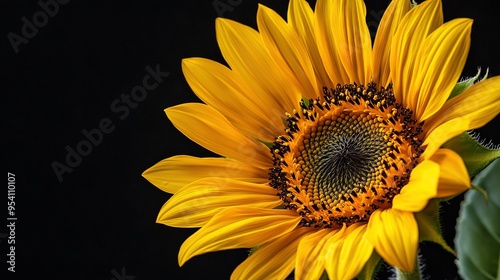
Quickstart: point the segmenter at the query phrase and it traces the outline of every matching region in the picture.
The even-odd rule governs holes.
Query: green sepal
[[[500,160],[496,160],[475,177],[473,181],[473,185],[481,186],[488,194],[489,199],[487,204],[480,192],[467,192],[460,210],[456,228],[456,237],[454,241],[457,252],[458,258],[456,262],[460,276],[466,280],[471,279],[475,280],[479,279],[500,279],[500,224],[499,220],[500,214]]]
[[[472,178],[496,159],[500,158],[500,149],[490,148],[484,146],[480,143],[475,140],[468,132],[464,132],[446,142],[442,147],[451,149],[458,153],[462,158],[468,171],[470,177]]]
[[[248,257],[249,257],[253,254],[259,249],[263,246],[261,245],[257,246],[256,246],[250,249],[249,250]]]
[[[479,80],[481,69],[482,68],[478,67],[478,71],[476,75],[472,77],[464,79],[456,84],[451,93],[448,99],[450,99],[460,94],[466,90]],[[487,67],[486,73],[480,81],[486,79],[488,75],[489,70]]]
[[[327,274],[326,270],[324,270],[319,280],[329,280],[328,274]]]
[[[272,149],[272,148],[274,145],[274,143],[267,142],[262,140],[257,140],[262,143],[267,147],[270,149]]]
[[[380,268],[382,263],[383,263],[382,259],[374,249],[372,253],[372,254],[365,265],[360,273],[356,278],[358,280],[371,280],[377,278],[375,277]]]
[[[397,268],[398,267],[393,267],[395,274],[395,280],[423,280],[422,276],[423,266],[421,260],[421,256],[419,253],[416,260],[416,264],[413,271],[409,272],[404,271]]]
[[[488,194],[484,189],[479,186],[473,185],[471,185],[471,189],[478,192],[482,195],[483,195],[484,200],[487,205],[488,202]]]
[[[309,107],[311,105],[309,99],[303,98],[300,100],[304,103],[305,107]]]
[[[431,199],[426,207],[421,211],[414,214],[416,220],[418,224],[419,234],[419,242],[430,241],[439,244],[441,247],[455,256],[457,255],[454,250],[447,244],[442,235],[439,217],[439,207],[440,199]]]

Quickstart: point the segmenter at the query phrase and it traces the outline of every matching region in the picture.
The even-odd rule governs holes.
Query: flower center
[[[366,222],[373,211],[380,208],[386,209],[391,207],[393,198],[407,184],[410,174],[423,150],[420,146],[422,142],[418,136],[422,130],[420,125],[412,117],[412,111],[395,102],[392,87],[377,89],[375,84],[371,83],[366,88],[355,84],[342,86],[330,90],[324,89],[324,101],[318,100],[301,101],[302,112],[287,113],[287,125],[286,134],[277,137],[271,150],[275,164],[270,170],[270,185],[278,190],[278,194],[284,202],[285,208],[296,210],[302,217],[301,225],[329,228],[360,222]]]

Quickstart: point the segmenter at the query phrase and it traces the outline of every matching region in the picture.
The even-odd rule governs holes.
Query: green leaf
[[[474,178],[473,184],[479,186],[485,190],[488,194],[489,199],[486,203],[482,194],[476,191],[469,191],[465,194],[465,198],[460,211],[456,228],[457,234],[455,240],[455,245],[458,257],[457,264],[459,274],[465,279],[479,280],[484,279],[500,279],[500,164],[500,160],[496,160]]]
[[[442,148],[448,148],[453,150],[459,154],[462,158],[469,173],[469,176],[472,178],[492,162],[496,159],[500,158],[500,149],[495,149],[486,147],[479,143],[469,134],[469,133],[465,132],[451,139],[444,144]]]
[[[468,78],[464,79],[456,84],[451,93],[448,99],[450,99],[458,95],[463,92],[470,87],[477,81],[479,80],[479,77],[481,72],[481,68],[479,66],[477,74],[473,77]],[[487,67],[486,73],[480,81],[486,79],[488,75],[489,70]]]
[[[381,257],[377,254],[375,250],[373,250],[372,254],[369,259],[360,273],[356,278],[358,280],[369,280],[377,278],[375,277],[383,262],[382,261]]]
[[[424,209],[420,212],[415,213],[414,215],[419,227],[419,242],[430,241],[438,244],[442,246],[442,248],[454,255],[456,255],[453,249],[447,244],[442,235],[439,216],[439,204],[441,200],[437,199],[432,199]]]

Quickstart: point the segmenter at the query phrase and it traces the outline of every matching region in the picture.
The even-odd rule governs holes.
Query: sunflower
[[[448,198],[469,189],[470,179],[463,161],[455,151],[440,147],[448,140],[466,131],[483,126],[498,114],[500,106],[500,77],[486,79],[475,84],[457,96],[449,97],[464,67],[470,44],[471,19],[460,18],[443,23],[441,0],[429,0],[413,7],[408,0],[393,0],[383,15],[373,45],[365,19],[367,9],[361,0],[317,0],[314,11],[306,1],[290,0],[287,21],[267,7],[260,5],[257,14],[258,31],[228,19],[216,19],[217,41],[228,66],[202,58],[189,58],[182,61],[183,73],[192,90],[204,102],[182,104],[165,109],[166,114],[175,127],[190,139],[222,157],[200,158],[180,154],[163,160],[144,172],[143,176],[162,190],[174,194],[161,209],[157,222],[173,227],[200,228],[182,244],[178,257],[180,266],[194,256],[226,249],[260,247],[234,270],[232,279],[282,279],[294,271],[296,279],[319,279],[325,271],[330,279],[350,279],[357,276],[369,261],[381,259],[400,270],[410,272],[415,269],[422,219],[417,218],[433,198]]]

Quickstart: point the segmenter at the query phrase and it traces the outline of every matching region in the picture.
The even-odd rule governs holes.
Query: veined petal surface
[[[365,84],[369,83],[372,78],[372,48],[370,34],[366,21],[366,8],[362,0],[339,0],[335,1],[331,1],[333,6],[332,11],[336,15],[331,24],[334,31],[332,35],[338,50],[341,63],[349,76],[350,83]]]
[[[338,31],[334,29],[332,22],[336,19],[337,16],[334,9],[333,1],[329,0],[318,0],[316,3],[314,18],[316,40],[319,52],[323,60],[325,69],[334,85],[338,83],[343,84],[349,83],[349,76],[345,69],[343,68],[339,52],[339,47],[333,36]]]
[[[415,71],[423,71],[415,67],[415,63],[417,55],[422,48],[425,38],[437,28],[443,24],[442,4],[440,0],[428,0],[423,2],[408,12],[401,21],[392,40],[390,56],[390,74],[393,84],[395,95],[405,106],[411,109],[416,108],[416,104],[418,92],[410,92],[410,84]]]
[[[211,252],[229,249],[244,248],[250,248],[264,244],[292,231],[297,225],[301,218],[291,211],[276,209],[270,209],[251,207],[231,207],[223,210],[216,215],[203,227],[188,238],[182,245],[179,252],[179,264],[182,265],[192,257],[206,253]]]
[[[358,275],[365,264],[372,254],[374,247],[367,237],[367,228],[366,224],[357,223],[348,227],[342,237],[339,238],[331,237],[325,246],[325,268],[330,279],[348,280],[353,278]]]
[[[157,222],[170,226],[188,228],[204,226],[214,215],[226,208],[234,206],[241,206],[258,207],[272,209],[283,203],[276,194],[276,191],[266,184],[258,184],[232,180],[228,178],[216,178],[212,177],[198,180],[182,188],[171,198],[167,201],[158,214]]]
[[[390,265],[395,266],[405,271],[412,272],[416,263],[418,244],[418,226],[412,212],[401,211],[394,209],[388,209],[386,210],[378,210],[373,213],[368,223],[367,235],[369,240],[374,246],[378,254]]]
[[[464,131],[478,128],[484,125],[495,117],[500,113],[500,76],[496,76],[475,84],[459,95],[448,100],[436,114],[427,120],[424,126],[424,131],[426,134],[426,139],[438,127],[456,119],[464,119],[468,121]],[[451,137],[444,140],[446,141],[452,138]]]
[[[303,42],[290,26],[274,11],[260,4],[257,15],[257,20],[258,28],[264,43],[271,56],[275,61],[279,68],[283,70],[288,76],[288,81],[292,83],[296,83],[296,88],[299,88],[304,98],[316,98],[320,96],[321,90],[317,88],[317,84],[312,64],[307,51],[306,47]]]
[[[189,58],[182,61],[182,69],[185,77],[191,88],[201,100],[223,114],[233,125],[246,134],[258,139],[269,142],[273,141],[275,136],[284,130],[284,125],[281,110],[274,110],[262,104],[263,100],[252,97],[252,93],[249,86],[232,71],[225,66],[211,60],[200,58]],[[243,113],[246,117],[241,117]]]
[[[373,47],[373,80],[381,86],[387,86],[390,81],[390,66],[389,62],[390,60],[391,46],[396,30],[405,14],[411,9],[411,3],[407,0],[392,0],[384,14],[378,27]],[[397,100],[401,100],[402,96],[397,96]]]
[[[327,242],[334,236],[341,237],[344,230],[340,230],[320,229],[320,230],[312,232],[302,238],[302,239],[298,245],[295,269],[295,277],[298,279],[320,279],[325,269],[325,262],[326,261],[324,254],[322,254]]]
[[[199,179],[207,177],[215,177],[224,178],[224,180],[240,180],[255,183],[264,183],[268,181],[266,178],[268,170],[258,168],[232,159],[224,158],[202,158],[184,155],[177,155],[163,160],[148,169],[142,174],[147,180],[160,189],[166,192],[174,194],[181,188]]]
[[[471,182],[465,165],[461,157],[455,152],[449,149],[438,149],[433,155],[430,160],[439,164],[440,168],[438,187],[436,197],[440,198],[443,197],[447,197],[459,194],[469,189],[470,189]]]
[[[270,156],[268,154],[268,148],[263,144],[245,135],[234,127],[225,117],[212,107],[199,103],[187,103],[165,109],[165,112],[176,128],[193,141],[217,154],[244,162],[252,162],[254,166],[265,168],[269,165]]]
[[[303,41],[309,55],[309,58],[312,62],[317,83],[317,88],[320,89],[323,87],[332,88],[335,84],[329,77],[327,73],[316,42],[314,20],[315,14],[307,2],[303,0],[291,0],[289,5],[288,14],[288,23],[295,31],[299,36],[299,38]]]
[[[394,197],[393,202],[393,209],[398,209],[403,211],[418,212],[424,209],[430,199],[436,196],[438,188],[438,180],[440,173],[440,165],[431,161],[423,161],[414,168],[411,173],[409,182],[404,186],[399,194]]]
[[[297,254],[297,248],[300,241],[312,232],[310,228],[299,228],[265,244],[238,266],[231,275],[231,279],[251,280],[272,279],[285,279],[293,270],[295,263],[295,258]]]
[[[425,39],[421,50],[417,55],[415,65],[416,69],[426,69],[426,71],[415,71],[410,83],[410,92],[418,94],[415,111],[415,118],[423,122],[438,111],[447,99],[455,85],[458,81],[468,54],[470,43],[470,35],[472,24],[472,20],[468,19],[456,19],[446,23],[438,28]],[[443,72],[448,74],[443,76]]]
[[[285,72],[277,66],[264,44],[261,35],[255,30],[249,27],[227,19],[218,18],[216,21],[216,30],[217,40],[222,53],[231,68],[242,80],[246,81],[246,85],[254,97],[263,102],[263,106],[278,111],[282,114],[286,111],[290,111],[294,108],[299,109],[298,103],[302,96],[300,89],[295,87],[296,83],[290,83]]]

